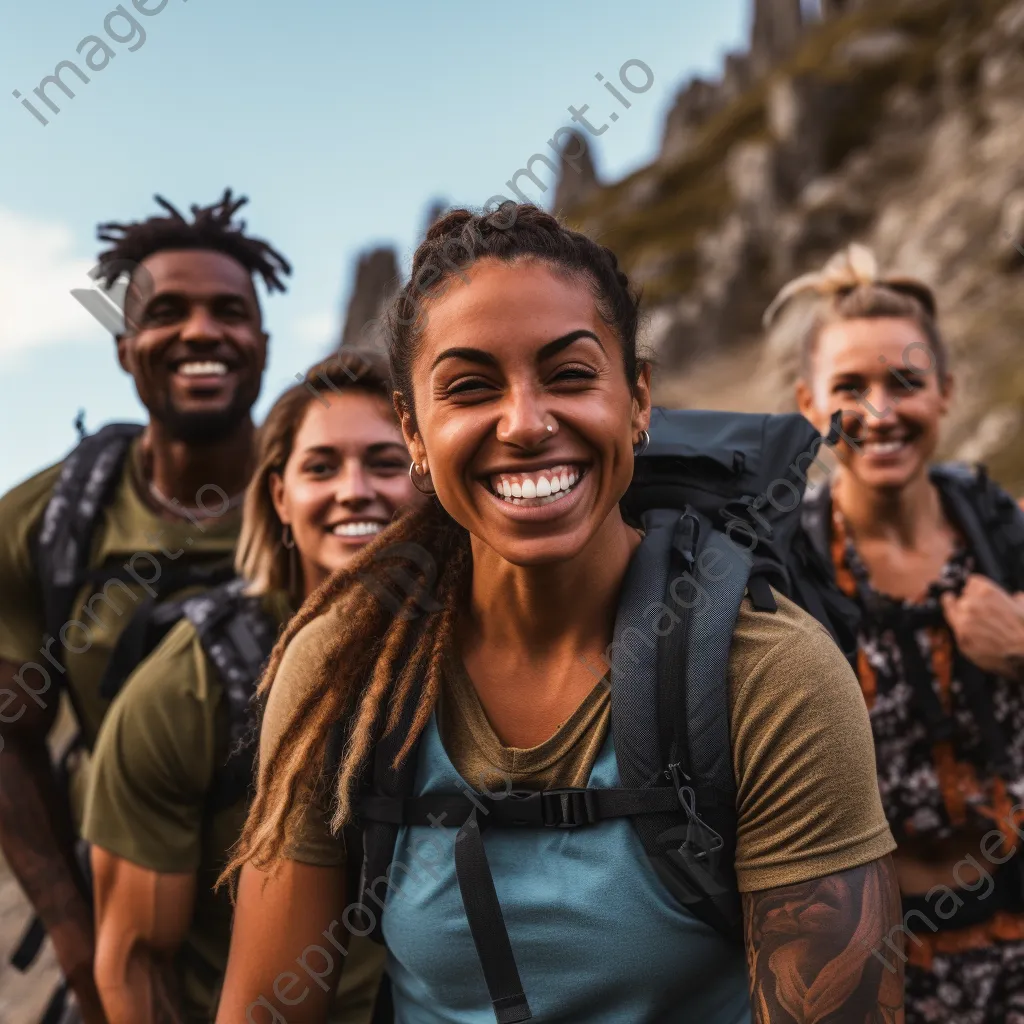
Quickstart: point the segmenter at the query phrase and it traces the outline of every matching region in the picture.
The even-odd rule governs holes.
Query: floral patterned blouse
[[[973,568],[972,558],[963,545],[956,550],[925,594],[915,601],[895,599],[875,590],[839,513],[833,508],[832,555],[839,587],[858,602],[863,616],[859,633],[857,672],[869,711],[875,743],[878,780],[884,809],[895,839],[914,836],[945,838],[962,829],[1001,829],[1006,839],[1004,850],[1016,849],[1021,839],[1006,821],[1014,805],[1024,802],[1024,704],[1019,683],[986,675],[959,654],[938,600],[944,591],[959,591]]]

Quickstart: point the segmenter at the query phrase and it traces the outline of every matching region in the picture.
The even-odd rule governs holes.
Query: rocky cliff
[[[1024,327],[1024,0],[824,0],[820,16],[808,21],[797,0],[756,0],[750,52],[728,56],[720,81],[696,80],[685,85],[667,119],[662,150],[656,162],[615,184],[595,187],[565,213],[571,222],[611,246],[646,293],[647,341],[660,365],[658,400],[676,405],[770,410],[792,409],[794,324],[785,321],[765,339],[760,316],[777,289],[795,274],[818,267],[835,249],[856,240],[875,248],[882,266],[918,275],[937,289],[941,324],[952,351],[959,393],[948,421],[943,455],[986,460],[1002,483],[1024,494],[1024,364],[1021,343]]]
[[[1024,0],[753,0],[751,39],[747,51],[728,55],[718,80],[694,79],[683,86],[666,120],[661,150],[655,162],[617,183],[601,183],[589,163],[581,172],[563,162],[553,207],[562,217],[611,246],[645,293],[646,341],[660,365],[656,398],[665,404],[773,411],[792,408],[795,326],[788,315],[766,339],[760,316],[779,287],[796,274],[819,267],[833,251],[855,240],[874,248],[883,267],[920,276],[937,290],[941,324],[952,351],[958,394],[948,421],[942,456],[986,460],[1004,485],[1024,494],[1024,256]],[[350,342],[394,280],[393,257],[378,253],[361,262],[344,337]]]

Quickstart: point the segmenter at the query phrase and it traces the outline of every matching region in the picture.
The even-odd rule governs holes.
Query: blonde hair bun
[[[852,243],[829,258],[822,269],[804,274],[789,282],[780,290],[764,313],[763,325],[766,329],[770,327],[783,307],[798,294],[809,292],[823,299],[832,299],[860,288],[876,287],[910,295],[921,303],[928,316],[934,318],[936,314],[936,303],[932,290],[918,279],[896,275],[881,277],[877,257],[871,249],[858,243]]]

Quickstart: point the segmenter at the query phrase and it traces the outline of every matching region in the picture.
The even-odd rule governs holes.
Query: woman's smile
[[[331,523],[324,527],[324,531],[348,546],[364,546],[388,525],[385,520],[355,517]]]
[[[528,522],[549,521],[565,514],[578,505],[581,494],[587,491],[588,467],[581,462],[560,462],[548,467],[528,472],[505,472],[490,474],[481,484],[504,514],[515,520]]]
[[[618,513],[618,502],[632,478],[632,444],[646,422],[649,392],[645,371],[638,370],[588,284],[538,259],[511,265],[485,258],[468,271],[468,285],[450,291],[432,303],[430,321],[419,341],[415,420],[407,417],[407,438],[417,462],[426,462],[441,505],[456,521],[507,564],[522,566],[572,562],[605,529],[611,535],[627,530]]]

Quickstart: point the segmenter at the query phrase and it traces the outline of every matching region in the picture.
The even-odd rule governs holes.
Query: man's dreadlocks
[[[98,225],[98,240],[113,243],[112,247],[99,255],[100,279],[108,290],[123,272],[126,263],[137,264],[156,252],[172,249],[202,249],[218,251],[235,259],[252,274],[259,274],[269,292],[286,290],[280,275],[291,275],[291,264],[266,242],[245,235],[245,222],[232,223],[233,216],[248,201],[247,197],[232,198],[231,189],[226,189],[220,201],[207,207],[191,206],[192,222],[187,221],[183,215],[161,196],[155,196],[155,201],[168,212],[168,216],[154,216],[144,221],[127,224],[112,222]]]

